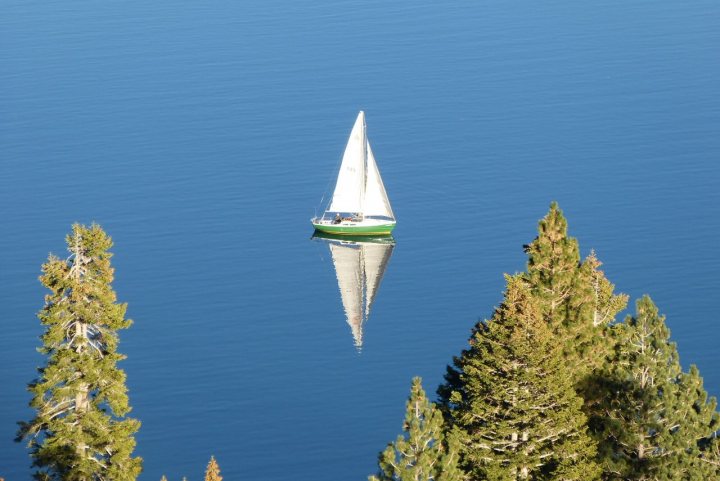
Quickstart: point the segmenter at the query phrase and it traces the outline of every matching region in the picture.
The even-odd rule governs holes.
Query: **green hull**
[[[352,236],[363,235],[390,235],[395,226],[395,223],[389,224],[362,226],[347,226],[332,224],[333,225],[312,223],[315,229],[321,232],[338,235],[348,235]]]

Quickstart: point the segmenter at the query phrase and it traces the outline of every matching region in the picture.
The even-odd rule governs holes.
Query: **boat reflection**
[[[391,236],[380,236],[376,237],[335,235],[315,231],[312,239],[327,243],[333,260],[342,301],[347,321],[351,329],[355,345],[358,350],[362,349],[363,339],[363,325],[368,318],[382,279],[395,246],[395,239]]]

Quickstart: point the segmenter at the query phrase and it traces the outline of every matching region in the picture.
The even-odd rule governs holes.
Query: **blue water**
[[[49,252],[64,255],[64,237],[73,222],[99,222],[115,239],[116,292],[136,324],[121,335],[133,415],[143,422],[136,452],[145,459],[142,479],[200,480],[211,453],[217,457],[225,479],[298,480],[362,479],[375,470],[376,453],[399,433],[411,376],[420,375],[431,393],[441,380],[445,365],[463,348],[474,321],[489,316],[502,297],[503,273],[524,269],[522,246],[535,236],[537,222],[554,199],[562,206],[585,255],[595,248],[609,278],[633,300],[648,292],[666,315],[684,365],[698,364],[710,394],[720,395],[718,239],[720,235],[720,35],[718,2],[622,1],[487,2],[267,0],[263,2],[9,1],[0,17],[0,381],[0,475],[11,481],[31,478],[26,448],[13,442],[17,421],[31,418],[25,386],[44,359],[35,351],[42,329],[35,317],[45,294],[36,277]],[[335,169],[359,109],[366,110],[370,138],[398,220],[397,243],[364,332],[362,352],[353,347],[327,245],[311,241],[309,221]]]

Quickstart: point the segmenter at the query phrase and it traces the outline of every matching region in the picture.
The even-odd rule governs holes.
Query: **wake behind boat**
[[[360,111],[350,135],[344,154],[332,198],[322,216],[310,220],[317,231],[339,235],[389,235],[397,224],[378,168],[367,138],[364,112]]]

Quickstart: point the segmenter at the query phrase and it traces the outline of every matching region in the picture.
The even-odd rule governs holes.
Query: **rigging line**
[[[324,201],[330,186],[334,177],[332,173],[327,183],[319,203],[319,208],[324,210]],[[339,165],[336,170],[339,171]],[[316,211],[317,213],[317,208]]]

